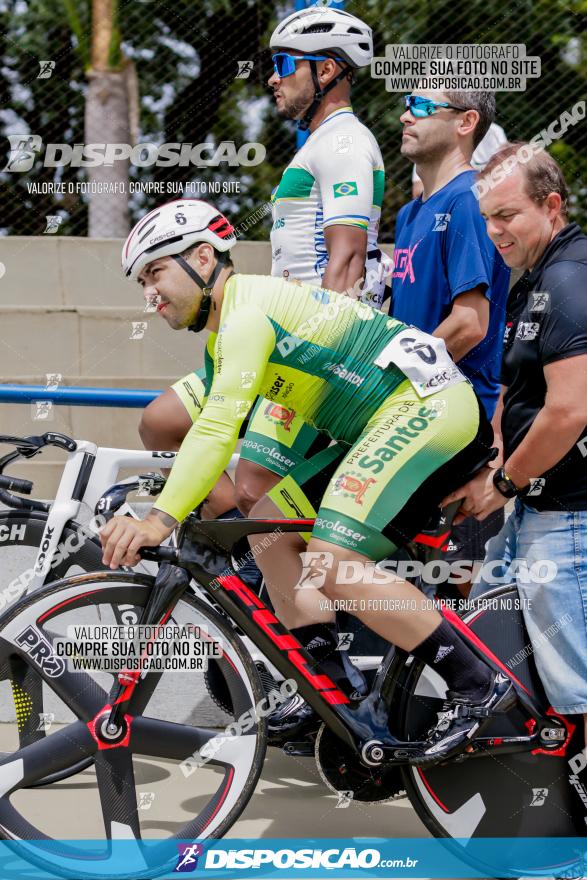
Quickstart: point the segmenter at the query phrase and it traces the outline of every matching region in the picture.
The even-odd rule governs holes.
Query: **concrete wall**
[[[0,282],[0,383],[46,384],[46,373],[62,373],[64,385],[161,389],[202,364],[205,336],[184,332],[173,332],[157,314],[145,314],[140,287],[124,279],[120,267],[121,241],[44,236],[36,237],[0,238],[0,262],[5,267]],[[51,429],[104,445],[134,448],[141,446],[137,432],[140,410],[53,406],[50,421],[35,419],[33,406],[0,404],[0,432],[16,435],[38,434]],[[62,454],[49,450],[34,460],[10,470],[35,481],[35,496],[53,497],[61,470]],[[235,245],[233,256],[237,270],[251,274],[269,274],[271,265],[270,244],[245,242]],[[146,321],[148,325],[142,340],[130,340],[132,322]]]
[[[94,240],[46,235],[37,237],[0,237],[0,260],[5,272],[0,278],[0,383],[35,384],[45,385],[47,373],[62,373],[63,385],[161,389],[202,364],[205,336],[184,332],[173,332],[157,314],[145,314],[140,287],[124,279],[120,266],[121,241],[117,239]],[[79,439],[87,439],[101,445],[137,448],[140,444],[137,431],[141,410],[53,406],[50,421],[36,419],[34,405],[0,404],[0,433],[19,435],[38,434],[48,430],[57,430]],[[34,480],[37,497],[53,498],[61,471],[62,454],[50,450],[29,463],[19,465],[10,471]],[[237,272],[269,275],[271,266],[270,243],[240,242],[231,250]],[[133,321],[149,324],[141,340],[130,340]]]

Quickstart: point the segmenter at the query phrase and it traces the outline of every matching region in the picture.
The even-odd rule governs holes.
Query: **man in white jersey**
[[[378,308],[382,303],[387,264],[376,242],[384,190],[384,170],[381,152],[373,135],[355,116],[350,105],[350,92],[355,70],[369,65],[373,54],[372,30],[362,21],[346,12],[326,7],[311,7],[291,14],[278,25],[270,40],[275,71],[268,81],[274,92],[277,111],[286,118],[295,119],[302,130],[309,130],[309,137],[285,170],[272,196],[273,224],[271,233],[272,274],[341,292],[347,291]],[[237,506],[247,515],[254,503],[326,440],[297,417],[286,416],[283,424],[268,425],[266,402],[260,401],[251,418],[236,477]],[[263,452],[270,446],[280,452],[280,458]],[[298,511],[286,507],[284,515],[299,515]]]
[[[373,53],[372,30],[358,18],[335,8],[315,7],[293,13],[278,25],[270,39],[275,70],[268,83],[274,90],[277,111],[311,132],[308,139],[289,164],[273,194],[272,274],[341,292],[348,291],[375,306],[381,305],[388,262],[377,246],[377,233],[384,190],[383,160],[375,138],[351,111],[350,91],[355,69],[369,66]],[[305,423],[294,411],[260,398],[250,418],[236,474],[235,495],[225,474],[210,495],[204,512],[211,516],[232,515],[235,504],[247,516],[258,501],[305,459],[329,445],[330,439]],[[140,427],[142,439],[149,448],[178,448],[200,412],[203,386],[200,377],[190,373],[146,408]],[[281,499],[284,516],[315,515],[311,502],[292,497],[285,488]]]
[[[287,167],[273,195],[272,274],[313,283],[338,291],[349,291],[376,306],[381,304],[388,261],[377,246],[377,232],[384,187],[383,161],[375,138],[350,109],[350,91],[354,70],[369,65],[373,54],[371,29],[353,15],[326,7],[312,7],[287,16],[276,28],[271,38],[275,71],[269,79],[280,115],[297,120],[301,128],[310,130],[310,137]],[[236,503],[244,514],[283,477],[327,441],[286,408],[268,408],[265,401],[260,401],[251,418],[236,476]],[[147,447],[177,449],[199,412],[203,386],[199,377],[191,373],[165,392],[145,410],[139,429]],[[204,515],[219,516],[235,505],[235,495],[227,476],[212,492],[204,508]]]
[[[351,289],[368,269],[362,298],[379,307],[384,290],[382,254],[376,242],[384,190],[384,169],[381,151],[373,135],[355,116],[350,105],[350,92],[354,69],[368,65],[372,56],[372,37],[370,29],[361,21],[341,10],[313,7],[290,15],[275,30],[271,38],[275,71],[268,84],[273,88],[278,112],[285,117],[298,120],[299,127],[310,130],[310,136],[286,168],[273,196],[272,273],[341,291]]]

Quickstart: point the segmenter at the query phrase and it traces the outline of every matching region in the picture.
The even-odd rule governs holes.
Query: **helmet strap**
[[[321,88],[318,78],[317,65],[315,61],[311,60],[310,65],[314,89],[314,98],[312,103],[304,115],[297,123],[298,128],[303,131],[307,130],[317,110],[326,94],[332,90],[341,80],[347,77],[352,77],[352,69],[346,65],[342,70],[325,88]]]
[[[212,289],[220,273],[226,264],[226,259],[223,253],[217,257],[217,263],[212,272],[208,281],[205,281],[181,255],[175,254],[173,258],[198,286],[202,289],[203,295],[199,310],[196,319],[187,329],[194,332],[199,332],[204,329],[208,319],[212,301]]]

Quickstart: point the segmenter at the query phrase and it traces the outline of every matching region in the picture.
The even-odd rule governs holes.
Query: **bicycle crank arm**
[[[506,755],[540,750],[541,753],[558,752],[561,745],[560,741],[551,741],[550,746],[545,746],[544,739],[538,732],[530,735],[494,737],[479,737],[474,739],[459,753],[452,755],[447,760],[451,762],[458,763],[471,758],[476,758]]]
[[[475,757],[485,757],[498,754],[509,754],[533,751],[534,749],[546,750],[543,738],[538,732],[530,735],[494,737],[479,737],[472,740],[462,751],[441,759],[436,763],[459,762]],[[434,760],[424,755],[423,749],[426,743],[405,741],[399,742],[389,745],[372,742],[363,746],[362,755],[364,763],[371,765],[391,764],[395,765],[406,764],[434,764]],[[558,750],[560,743],[551,738],[550,751]]]

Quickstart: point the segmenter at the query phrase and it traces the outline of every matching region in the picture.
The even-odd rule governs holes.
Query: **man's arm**
[[[448,350],[456,363],[485,338],[489,324],[489,302],[484,294],[485,285],[479,285],[473,289],[459,295],[453,302],[451,312],[434,331],[434,336],[444,339]]]
[[[353,293],[354,286],[364,278],[370,218],[374,205],[381,207],[383,195],[383,168],[376,167],[381,158],[374,155],[373,146],[368,138],[361,136],[354,141],[352,154],[348,155],[331,149],[326,146],[313,157],[310,169],[320,190],[323,214],[323,226],[325,241],[328,252],[328,263],[322,279],[323,286],[336,291]]]
[[[544,367],[547,389],[545,403],[522,442],[503,465],[505,472],[519,489],[524,488],[533,479],[548,471],[566,456],[583,432],[587,423],[587,354],[557,361]],[[485,468],[471,481],[442,500],[441,505],[446,506],[459,498],[464,500],[454,522],[458,523],[470,514],[483,521],[494,510],[504,507],[508,500],[493,485],[493,469]]]
[[[504,468],[518,488],[523,488],[534,478],[538,477],[556,465],[568,453],[584,431],[587,424],[587,354],[556,361],[544,367],[544,373],[547,385],[545,403],[524,439],[504,464]]]
[[[186,435],[175,461],[170,476],[153,512],[154,517],[159,511],[180,521],[207,496],[210,490],[226,467],[238,439],[239,428],[258,394],[270,354],[275,344],[275,333],[265,314],[253,305],[237,307],[225,321],[218,335],[217,344],[218,350],[217,367],[207,400],[197,421]]]
[[[322,279],[322,283],[325,288],[338,292],[351,291],[355,284],[364,277],[367,246],[367,233],[358,227],[342,225],[328,226],[324,231],[326,244],[329,256],[328,264]]]
[[[491,286],[494,281],[494,267],[495,249],[488,237],[478,203],[472,192],[468,191],[460,194],[446,216],[446,228],[444,232],[443,265],[451,300],[451,312],[436,330],[434,335],[442,337],[455,361],[459,361],[486,337],[489,324]]]
[[[507,390],[506,386],[502,385],[499,397],[493,417],[491,422],[494,433],[494,441],[493,445],[499,450],[499,454],[495,460],[488,465],[495,470],[503,465],[503,458],[504,452],[503,441],[502,420],[504,405],[504,397]]]

